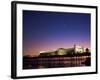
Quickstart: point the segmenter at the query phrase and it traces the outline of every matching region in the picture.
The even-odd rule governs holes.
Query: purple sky
[[[38,55],[40,51],[50,50],[54,49],[61,48],[73,47],[74,44],[77,44],[86,47],[90,48],[90,29],[91,24],[90,21],[91,19],[90,14],[76,13],[69,13],[53,12],[36,11],[28,11],[24,10],[23,13],[23,54],[26,55]]]

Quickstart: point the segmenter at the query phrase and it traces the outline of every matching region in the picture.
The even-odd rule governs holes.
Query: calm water
[[[45,68],[51,68],[64,67],[73,67],[86,66],[90,66],[91,65],[90,61],[91,63],[91,59],[90,56],[82,56],[80,57],[61,57],[47,58],[38,58],[24,59],[23,64],[23,69],[32,69]]]

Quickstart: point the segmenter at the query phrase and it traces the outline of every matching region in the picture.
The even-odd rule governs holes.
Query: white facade
[[[81,46],[74,45],[74,49],[75,53],[81,53],[85,52],[83,47]]]
[[[82,53],[86,52],[86,48],[85,48],[81,46],[75,45],[71,48],[60,48],[55,50],[45,51],[41,51],[40,54],[49,55],[60,55],[73,54]],[[89,50],[90,52],[90,49]]]

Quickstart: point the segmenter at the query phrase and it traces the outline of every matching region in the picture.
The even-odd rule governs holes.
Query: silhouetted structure
[[[47,68],[51,68],[66,67],[71,67],[86,66],[91,66],[91,56],[90,52],[88,48],[84,49],[83,47],[74,45],[74,47],[72,48],[66,48],[68,49],[62,48],[58,48],[57,50],[43,51],[41,52],[39,56],[35,57],[25,56],[23,58],[23,69],[32,69]]]

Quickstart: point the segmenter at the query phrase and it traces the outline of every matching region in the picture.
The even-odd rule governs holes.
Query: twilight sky
[[[30,11],[24,10],[23,13],[23,55],[38,55],[40,51],[44,51],[51,50],[59,48],[64,48],[73,47],[74,44],[79,45],[90,48],[90,41],[91,35],[90,28],[91,24],[90,21],[91,16],[90,14],[80,13],[68,13],[54,12],[38,11]]]

